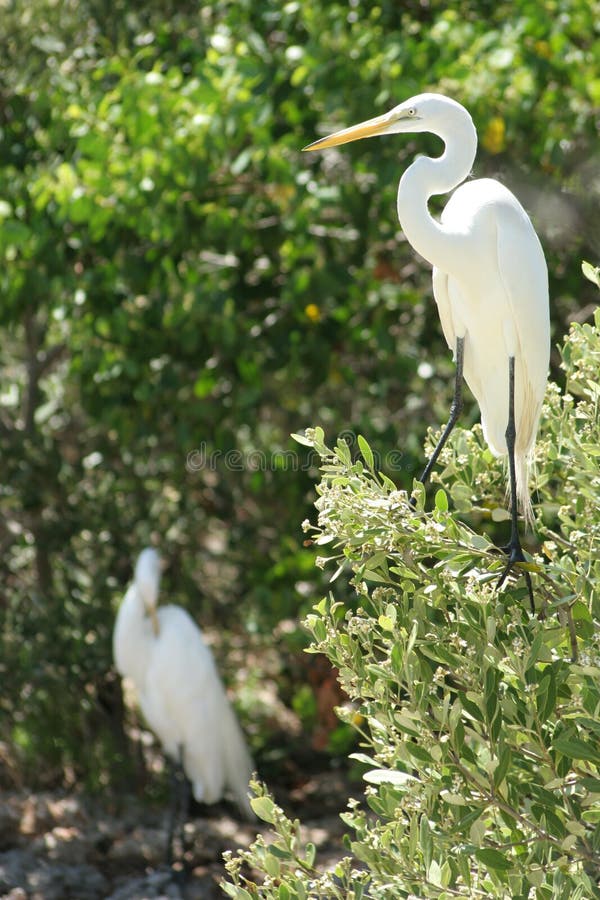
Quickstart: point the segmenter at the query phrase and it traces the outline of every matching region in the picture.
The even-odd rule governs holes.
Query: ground
[[[167,811],[165,806],[151,806],[134,796],[108,800],[62,791],[28,795],[23,792],[5,793],[0,800],[0,898],[11,900],[142,900],[146,898],[169,898],[173,900],[208,900],[224,897],[218,885],[224,874],[222,851],[247,846],[259,830],[267,831],[266,827],[240,822],[232,808],[222,805],[198,810],[189,821],[187,833],[193,836],[189,875],[183,884],[175,881],[165,862]],[[341,840],[344,828],[338,814],[345,808],[347,798],[358,792],[339,771],[330,769],[310,775],[299,787],[276,791],[277,799],[289,813],[302,819],[305,837],[316,844],[321,865],[325,867],[343,855]]]

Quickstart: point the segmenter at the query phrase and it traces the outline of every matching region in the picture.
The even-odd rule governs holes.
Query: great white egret
[[[463,376],[479,404],[484,435],[494,455],[508,455],[511,502],[511,538],[506,550],[509,560],[498,581],[500,587],[515,563],[525,562],[518,531],[518,503],[528,524],[533,518],[528,482],[529,463],[533,449],[547,380],[550,346],[548,278],[544,252],[528,215],[514,195],[498,181],[486,178],[463,182],[469,176],[477,148],[477,134],[469,112],[457,102],[440,94],[420,93],[386,113],[313,142],[304,150],[319,150],[367,137],[397,133],[430,132],[440,137],[446,146],[439,158],[418,157],[401,176],[396,205],[401,226],[413,248],[433,266],[433,291],[446,341],[456,360],[455,390],[449,420],[419,480],[425,483],[462,409],[462,382]],[[454,190],[439,221],[428,210],[428,198]],[[533,610],[533,594],[529,572],[524,572]]]
[[[120,605],[113,632],[113,655],[118,672],[133,682],[144,718],[161,742],[166,753],[175,764],[180,764],[191,783],[195,799],[210,805],[228,793],[232,795],[245,818],[254,819],[248,796],[248,784],[253,768],[253,763],[240,727],[228,700],[211,652],[203,640],[202,632],[185,609],[176,605],[157,606],[162,561],[154,548],[146,548],[140,553],[135,568],[134,578]],[[174,826],[173,822],[169,837],[169,855]]]

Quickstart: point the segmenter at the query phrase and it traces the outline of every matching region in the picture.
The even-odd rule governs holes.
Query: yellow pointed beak
[[[152,627],[154,635],[157,637],[160,631],[158,618],[156,608],[152,607],[149,611],[149,616],[151,620]]]
[[[393,120],[390,117],[389,113],[387,113],[339,131],[333,134],[318,140],[303,148],[303,151],[310,151],[319,150],[378,135],[384,133]]]

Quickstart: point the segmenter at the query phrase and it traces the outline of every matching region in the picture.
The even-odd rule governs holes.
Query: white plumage
[[[145,548],[137,560],[134,579],[120,604],[113,635],[113,654],[118,673],[133,680],[144,717],[161,742],[166,753],[176,762],[182,762],[196,800],[209,804],[217,801],[225,794],[231,794],[245,817],[254,818],[248,796],[248,784],[253,768],[253,763],[240,727],[228,700],[211,652],[204,642],[200,629],[184,609],[175,605],[157,606],[161,568],[159,556],[153,548]]]
[[[461,104],[439,94],[423,93],[404,102],[385,114],[322,139],[304,149],[322,149],[370,136],[398,133],[431,132],[443,140],[446,148],[440,158],[418,157],[403,174],[399,183],[397,206],[401,226],[412,247],[433,266],[433,288],[444,335],[453,354],[457,350],[457,339],[464,339],[464,377],[480,406],[484,434],[495,455],[507,454],[506,430],[509,419],[509,358],[515,359],[515,441],[516,492],[526,519],[532,519],[528,483],[528,463],[535,441],[549,365],[550,337],[547,269],[542,247],[530,220],[517,198],[497,180],[486,178],[463,182],[469,175],[476,154],[477,136],[471,116]],[[428,198],[454,190],[438,223],[428,211]]]

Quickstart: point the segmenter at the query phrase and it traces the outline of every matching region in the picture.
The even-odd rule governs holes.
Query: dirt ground
[[[150,807],[134,797],[123,797],[117,802],[57,792],[31,795],[13,792],[0,796],[0,897],[12,900],[141,900],[145,898],[169,898],[173,900],[211,900],[224,897],[218,885],[224,875],[222,852],[249,845],[261,826],[239,822],[233,809],[224,805],[200,809],[189,818],[186,833],[191,846],[188,862],[189,875],[183,882],[174,878],[165,858],[168,809]],[[305,837],[317,846],[319,864],[325,868],[343,855],[341,839],[345,828],[338,815],[345,807],[347,798],[355,792],[340,772],[328,771],[313,775],[285,796],[277,791],[277,800],[288,813],[301,819]]]

